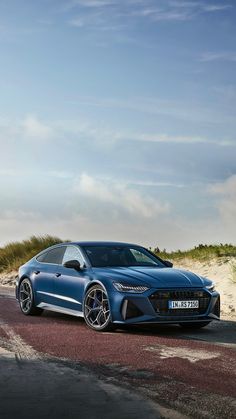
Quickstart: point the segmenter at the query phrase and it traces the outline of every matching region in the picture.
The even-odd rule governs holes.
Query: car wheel
[[[93,286],[87,291],[84,299],[83,308],[84,318],[87,325],[91,328],[97,331],[108,331],[114,329],[111,318],[110,306],[108,296],[106,290],[98,284]]]
[[[29,279],[27,278],[26,278],[21,281],[19,291],[19,300],[21,311],[26,315],[40,315],[43,311],[43,309],[39,308],[34,305],[34,299],[32,285]]]
[[[178,324],[183,328],[188,329],[199,329],[207,326],[210,322],[210,321],[208,322],[204,322],[182,323]]]

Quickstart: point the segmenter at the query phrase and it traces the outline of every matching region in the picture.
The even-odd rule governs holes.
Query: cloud
[[[85,137],[95,141],[101,145],[110,146],[115,143],[129,140],[130,141],[135,141],[159,143],[194,144],[201,143],[206,144],[206,143],[222,145],[226,146],[229,145],[236,144],[229,141],[223,140],[209,140],[207,137],[180,135],[179,136],[169,135],[165,133],[149,133],[137,131],[124,131],[113,129],[108,126],[101,124],[97,125],[88,122],[87,124],[81,123],[76,127],[74,124],[72,124],[74,132],[81,137]],[[125,106],[129,106],[125,101]]]
[[[201,62],[213,62],[217,61],[230,62],[236,62],[236,52],[232,51],[233,52],[206,52],[200,55],[199,60]]]
[[[23,133],[26,137],[31,139],[46,140],[50,139],[53,135],[53,131],[52,128],[45,124],[40,121],[37,117],[30,115],[23,120],[22,125]]]
[[[80,28],[84,27],[86,24],[86,19],[82,18],[84,17],[79,16],[71,20],[69,21],[71,22],[69,22],[71,26],[74,26]]]
[[[170,182],[152,181],[148,180],[146,181],[142,180],[138,180],[132,181],[132,180],[127,183],[130,185],[134,185],[152,187],[164,187],[181,188],[185,188],[186,186],[186,185],[182,183]]]
[[[75,183],[74,190],[80,196],[91,198],[98,203],[110,204],[118,210],[120,209],[131,214],[147,218],[149,218],[159,214],[164,214],[169,211],[169,207],[167,203],[162,204],[152,198],[143,196],[133,188],[129,187],[125,184],[114,182],[102,181],[83,173]]]
[[[209,5],[205,4],[207,5],[203,5],[203,10],[205,10],[207,12],[213,12],[226,10],[233,7],[231,6],[233,5],[228,4],[224,5],[216,4]]]
[[[199,106],[195,104],[180,101],[162,100],[158,98],[146,97],[133,97],[121,99],[114,98],[80,97],[78,99],[69,101],[68,104],[76,106],[86,106],[108,109],[119,109],[137,113],[138,112],[146,114],[154,115],[169,116],[179,120],[190,122],[217,124],[227,123],[231,123],[235,124],[235,113],[231,110],[227,110],[227,112],[222,113],[222,108],[220,109],[216,106]]]
[[[216,205],[219,211],[222,221],[228,225],[236,232],[236,226],[235,222],[236,218],[236,173],[222,182],[217,183],[209,186],[209,190],[211,194],[215,195],[217,199],[216,201]]]
[[[149,21],[155,24],[161,21],[166,22],[183,22],[197,18],[203,14],[210,14],[227,10],[232,6],[229,4],[209,3],[198,1],[194,1],[148,0],[144,1],[140,0],[76,0],[68,4],[66,9],[71,8],[79,11],[79,15],[68,21],[69,25],[80,27],[92,26],[93,30],[101,30],[105,27],[117,28],[118,32],[121,24],[126,25],[130,28],[130,23],[132,20],[134,24],[139,24],[140,19]]]
[[[112,0],[74,0],[72,4],[71,2],[71,5],[76,6],[81,6],[87,8],[98,8],[113,5],[114,3],[114,1]]]
[[[33,235],[42,235],[47,234],[59,236],[63,239],[80,240],[114,240],[140,244],[147,246],[166,248],[170,250],[191,248],[199,243],[225,242],[233,240],[235,236],[232,229],[228,233],[223,225],[219,225],[219,220],[212,217],[200,221],[195,219],[190,221],[185,218],[179,218],[177,214],[172,214],[172,216],[160,220],[160,216],[150,218],[130,217],[124,216],[115,220],[111,218],[110,214],[102,221],[97,219],[96,212],[92,218],[85,215],[77,214],[71,212],[65,215],[58,214],[56,208],[51,216],[29,210],[28,212],[18,211],[10,211],[0,216],[0,229],[1,233],[0,242],[0,247],[8,242],[25,239]]]
[[[222,147],[236,147],[236,142],[234,138],[221,137],[209,138],[207,136],[187,135],[185,130],[184,135],[172,135],[164,132],[147,132],[140,130],[134,131],[130,129],[123,130],[119,127],[114,126],[110,126],[102,121],[96,122],[82,119],[73,120],[47,121],[47,123],[35,116],[27,116],[22,119],[6,121],[3,125],[0,120],[0,141],[5,149],[13,147],[20,142],[25,142],[33,147],[43,141],[50,141],[51,146],[55,141],[72,146],[75,142],[86,145],[88,149],[94,148],[102,150],[112,149],[115,145],[121,143],[134,142],[170,144],[184,144],[188,145],[192,144],[215,145]],[[173,105],[168,107],[166,103],[159,107],[158,102],[152,101],[145,104],[145,100],[137,100],[133,102],[124,101],[94,100],[89,101],[85,100],[77,103],[91,104],[92,106],[122,108],[137,112],[145,112],[153,114],[159,114],[177,116],[182,119],[186,118],[201,121],[201,115],[198,115],[198,109],[195,116],[194,110],[185,115],[185,111],[176,108],[177,115],[175,113]],[[209,119],[217,123],[217,115],[209,115]],[[227,115],[227,123],[230,119],[230,115]],[[225,118],[222,114],[220,122]],[[208,119],[205,111],[206,121]],[[204,122],[204,115],[202,115]],[[6,137],[8,141],[6,144]]]
[[[212,141],[204,137],[190,136],[182,135],[184,136],[171,136],[167,134],[157,134],[159,133],[154,134],[138,133],[132,135],[132,138],[137,141],[151,142],[162,143],[184,143],[188,144],[205,143],[203,144],[210,143],[215,143],[219,144],[219,140],[218,142],[214,141]]]

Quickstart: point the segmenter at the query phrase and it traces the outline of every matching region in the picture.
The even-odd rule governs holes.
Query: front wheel
[[[21,281],[19,291],[19,300],[21,311],[26,315],[39,315],[44,311],[40,308],[36,307],[34,303],[34,299],[32,285],[29,279],[27,278],[26,278]]]
[[[113,326],[111,318],[110,306],[107,293],[105,289],[98,284],[91,287],[86,293],[84,300],[83,306],[84,318],[87,325],[91,328],[97,331],[109,331],[113,329]]]
[[[198,322],[182,323],[178,324],[183,328],[188,329],[199,329],[207,326],[210,322],[210,321],[206,322]]]

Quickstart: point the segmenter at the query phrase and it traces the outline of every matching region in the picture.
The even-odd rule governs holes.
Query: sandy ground
[[[195,261],[188,259],[184,259],[178,262],[174,262],[174,267],[176,268],[188,270],[214,281],[216,285],[216,289],[221,295],[221,317],[226,320],[236,320],[236,271],[233,276],[233,266],[236,266],[236,258],[223,257],[221,258],[213,259],[210,261]]]
[[[17,271],[13,271],[9,273],[0,273],[0,284],[1,286],[14,287],[15,285],[15,278],[17,274]]]
[[[183,259],[179,262],[174,261],[174,267],[176,268],[188,270],[200,275],[208,278],[214,281],[216,285],[216,289],[221,293],[221,317],[226,320],[236,320],[236,271],[234,276],[233,273],[233,266],[236,266],[236,258],[223,257],[221,258],[213,259],[210,261],[196,261],[189,259]],[[16,271],[6,274],[0,274],[0,285],[9,286],[14,286],[15,281]]]

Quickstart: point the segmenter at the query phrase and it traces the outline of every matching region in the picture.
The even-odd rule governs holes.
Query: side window
[[[84,263],[84,260],[79,249],[74,246],[67,246],[64,255],[62,263],[63,264],[68,261],[73,260],[78,260],[83,267]]]
[[[61,246],[54,249],[50,250],[37,258],[38,261],[46,263],[59,264],[61,264],[65,251],[65,246]]]
[[[44,262],[44,260],[47,254],[47,252],[45,252],[36,257],[36,260],[40,262]]]

